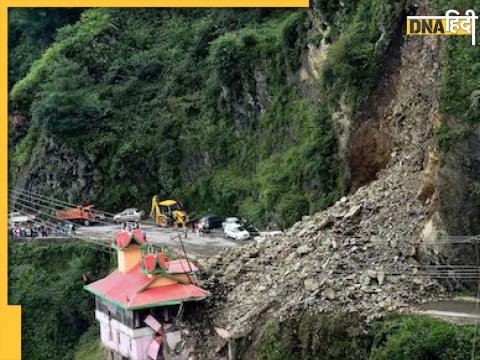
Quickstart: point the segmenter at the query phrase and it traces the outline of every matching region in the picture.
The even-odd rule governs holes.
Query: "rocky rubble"
[[[210,319],[215,327],[223,329],[224,338],[241,338],[251,333],[265,314],[281,320],[305,310],[316,312],[345,312],[356,313],[368,323],[388,312],[407,312],[412,305],[442,296],[444,289],[438,282],[422,273],[417,252],[421,240],[420,233],[428,215],[416,196],[422,182],[424,160],[431,146],[433,119],[438,115],[437,86],[439,82],[438,43],[430,39],[407,39],[402,49],[401,65],[386,83],[390,98],[379,97],[380,104],[370,122],[392,136],[392,152],[387,166],[377,174],[377,179],[359,189],[353,194],[342,198],[333,206],[325,211],[303,219],[283,234],[260,243],[251,243],[245,246],[227,251],[207,261],[205,269],[208,276],[201,285],[213,292],[210,301]]]
[[[327,211],[298,223],[282,235],[259,244],[252,243],[239,249],[235,249],[211,259],[207,265],[207,271],[212,275],[206,282],[215,297],[213,301],[221,310],[216,319],[217,325],[227,330],[233,338],[242,337],[251,331],[257,317],[267,309],[275,309],[275,314],[280,319],[304,310],[319,312],[344,311],[358,313],[368,322],[383,315],[387,311],[403,312],[411,305],[437,296],[443,289],[437,282],[420,274],[420,265],[417,261],[415,229],[424,217],[421,210],[415,203],[415,189],[411,186],[411,193],[393,192],[391,196],[384,197],[386,182],[379,181],[369,188],[361,188],[353,197],[343,198]],[[399,181],[418,181],[416,175]],[[387,231],[393,228],[397,231]]]

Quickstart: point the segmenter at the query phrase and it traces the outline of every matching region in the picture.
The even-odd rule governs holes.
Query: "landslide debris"
[[[358,189],[354,194],[344,197],[333,206],[325,211],[304,219],[279,236],[227,251],[207,261],[205,268],[209,276],[202,285],[212,292],[209,311],[212,324],[229,335],[223,338],[234,339],[243,338],[254,331],[263,317],[274,317],[278,320],[294,317],[305,310],[315,313],[341,312],[356,313],[367,323],[389,312],[403,312],[409,310],[411,306],[442,295],[444,287],[423,273],[418,258],[417,249],[421,241],[420,232],[428,214],[416,196],[422,183],[425,159],[432,144],[432,127],[438,112],[437,94],[440,72],[438,61],[439,42],[426,38],[404,39],[401,51],[401,65],[383,82],[384,89],[377,92],[379,107],[372,111],[371,123],[392,137],[390,161],[378,174],[378,179]],[[217,335],[213,335],[207,348],[214,349]],[[392,94],[389,98],[382,97],[382,93]]]

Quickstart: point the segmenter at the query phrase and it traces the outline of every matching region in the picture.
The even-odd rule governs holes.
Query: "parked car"
[[[250,238],[250,233],[240,224],[234,223],[230,223],[225,225],[224,232],[227,237],[237,240],[245,240],[249,238]]]
[[[208,215],[206,216],[201,218],[199,222],[199,230],[204,232],[207,231],[218,228],[222,228],[222,224],[225,220],[226,219],[222,216],[212,215]]]
[[[130,208],[126,209],[121,212],[114,215],[113,219],[115,223],[124,222],[140,222],[143,216],[143,211],[139,211],[135,208]]]
[[[248,223],[244,223],[243,226],[249,233],[251,237],[255,237],[260,235],[260,233],[258,229],[254,226]]]

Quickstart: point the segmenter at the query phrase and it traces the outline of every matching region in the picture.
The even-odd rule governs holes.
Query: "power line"
[[[31,198],[33,198],[33,202],[39,205],[39,207],[41,203],[46,204],[44,203],[48,204],[42,206],[56,212],[60,209],[58,209],[59,206],[62,210],[63,209],[65,208],[61,205],[56,205],[46,200],[43,200],[39,198],[35,198],[35,196],[31,195],[16,194],[12,194],[11,196],[15,201],[22,200],[26,201],[31,202]],[[110,224],[110,223],[98,219],[97,222],[105,224]]]
[[[10,191],[15,193],[24,197],[31,197],[40,200],[44,202],[50,202],[50,204],[54,205],[63,209],[65,206],[72,207],[77,207],[80,205],[59,200],[39,194],[34,193],[26,190],[21,190],[10,188]],[[96,214],[103,214],[106,218],[110,218],[113,220],[115,214],[110,212],[104,211],[99,209],[95,209],[91,211]],[[140,222],[146,224],[153,225],[157,225],[156,222],[149,220],[145,219]]]
[[[27,204],[32,206],[36,206],[40,209],[46,210],[56,214],[56,212],[59,210],[49,205],[45,205],[35,200],[33,202],[26,198],[23,198],[17,195],[12,195],[11,197],[15,199],[16,202],[19,202],[23,204]],[[57,219],[56,216],[48,215],[54,218],[58,221],[62,221],[70,223],[74,224],[73,223],[72,221],[64,219]],[[104,221],[98,220],[97,222],[109,225],[111,225],[112,224]],[[34,209],[36,208],[30,207],[30,209]],[[80,226],[82,225],[77,225]]]
[[[39,203],[41,202],[50,204],[52,199],[48,200],[39,199],[35,199],[37,196],[33,194],[26,195],[22,194],[18,195],[13,195],[12,197],[18,201],[24,205],[22,206],[28,206],[24,204],[28,201],[29,206],[30,205],[29,201],[24,198],[29,197],[33,197],[35,201],[37,206],[42,209],[47,209],[51,211],[56,211],[57,209],[55,207],[41,204]],[[174,241],[176,241],[179,247],[183,252],[185,254],[186,252],[183,243],[178,241],[174,235],[170,238]],[[56,219],[57,218],[47,214],[46,215]],[[32,210],[34,210],[34,208],[32,207],[28,207]],[[110,225],[110,223],[104,222],[103,223]],[[155,246],[157,244],[151,243]],[[62,205],[55,205],[58,206],[64,206]],[[70,223],[72,222],[68,221],[66,221]]]
[[[50,219],[57,221],[57,218],[54,216],[44,212],[44,211],[35,208],[25,203],[22,200],[17,203],[20,206],[24,209],[31,211],[39,212],[41,215],[39,216],[45,216]],[[72,222],[67,220],[63,220],[63,222],[70,224],[71,224],[79,228],[83,227],[81,225],[77,225]],[[93,239],[104,240],[109,240],[106,238],[99,238],[89,237]],[[56,223],[55,226],[56,228]]]
[[[13,198],[17,199],[17,204],[23,208],[32,211],[38,212],[44,216],[55,220],[59,220],[54,216],[44,211],[55,211],[56,209],[50,206],[45,205],[38,203],[34,203],[33,205],[28,201],[14,194]],[[172,238],[177,244],[180,250],[181,249],[181,245],[176,238],[172,237]],[[108,240],[108,238],[90,237],[88,238],[93,239],[103,240]],[[66,220],[62,220],[65,222],[70,224],[74,224],[73,222]],[[153,247],[157,248],[159,244],[151,243]],[[82,228],[88,228],[84,226],[77,225],[79,229]],[[78,233],[76,236],[83,239],[83,237]],[[35,204],[38,208],[33,207]]]
[[[69,234],[63,234],[65,237],[69,238],[82,240],[94,245],[98,245],[104,247],[105,247],[106,243],[100,243],[97,241],[91,241],[97,239],[93,238],[83,238],[78,236],[74,236]],[[56,228],[56,224],[49,221],[49,220],[44,219],[41,221],[47,224],[48,224],[54,229]],[[87,245],[86,246],[95,250],[99,250],[111,254],[111,252],[106,250],[102,248],[94,248]],[[28,215],[17,209],[13,209],[13,211],[15,211],[21,214]],[[11,208],[10,205],[9,208]]]

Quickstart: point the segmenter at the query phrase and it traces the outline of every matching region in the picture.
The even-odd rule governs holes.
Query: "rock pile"
[[[418,261],[417,248],[421,240],[419,235],[428,215],[416,196],[422,182],[424,160],[431,144],[433,120],[438,114],[437,88],[440,71],[437,58],[438,44],[427,39],[409,39],[402,50],[401,65],[387,83],[386,95],[377,95],[380,106],[374,111],[372,123],[392,137],[392,152],[387,166],[377,174],[377,179],[359,189],[353,194],[338,201],[335,205],[323,212],[303,219],[286,232],[261,243],[251,243],[245,246],[227,251],[210,260],[204,265],[208,276],[202,285],[212,292],[210,319],[215,327],[222,328],[228,338],[241,338],[252,332],[260,319],[267,313],[279,320],[296,315],[300,311],[329,312],[334,311],[355,312],[368,322],[389,312],[403,312],[414,304],[440,297],[444,288],[424,273]]]
[[[258,316],[268,309],[275,309],[275,313],[280,319],[304,310],[319,312],[342,311],[359,313],[367,322],[391,311],[400,312],[407,309],[411,305],[437,296],[443,289],[438,283],[423,274],[416,259],[416,229],[424,216],[415,199],[415,187],[410,187],[410,191],[393,191],[386,197],[387,188],[395,188],[398,184],[385,179],[358,191],[354,196],[343,198],[325,212],[316,215],[296,224],[285,233],[261,243],[252,243],[238,249],[231,250],[209,260],[205,268],[211,276],[204,282],[214,295],[214,301],[219,310],[215,320],[218,326],[226,329],[232,337],[243,337],[251,331]],[[419,182],[418,176],[414,175],[396,179],[400,183]]]

